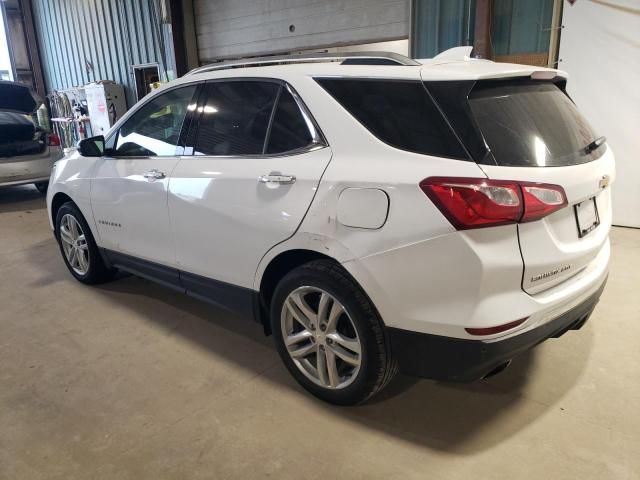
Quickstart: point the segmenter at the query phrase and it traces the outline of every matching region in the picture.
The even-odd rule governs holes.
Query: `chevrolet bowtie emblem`
[[[599,187],[602,189],[606,188],[610,183],[610,177],[607,175],[605,175],[600,179],[599,183]]]

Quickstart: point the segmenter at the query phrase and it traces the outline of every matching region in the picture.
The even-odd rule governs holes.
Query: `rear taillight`
[[[562,186],[547,184],[521,183],[525,208],[523,216],[519,222],[529,222],[537,220],[546,216],[564,207],[568,204],[565,192]]]
[[[452,224],[458,230],[496,226],[537,220],[567,205],[566,196],[562,187],[555,185],[475,178],[447,177],[431,177],[420,182],[420,187]]]
[[[56,134],[49,134],[48,137],[48,145],[51,146],[60,146],[61,144],[61,142],[60,137]]]

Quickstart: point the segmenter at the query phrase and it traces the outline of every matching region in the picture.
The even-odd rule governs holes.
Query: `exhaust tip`
[[[483,379],[487,379],[496,375],[502,372],[503,371],[511,364],[512,360],[511,359],[499,365],[486,374],[483,378]]]

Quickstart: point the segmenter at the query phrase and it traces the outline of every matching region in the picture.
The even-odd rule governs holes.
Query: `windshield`
[[[473,89],[469,97],[472,113],[498,165],[505,166],[563,166],[589,162],[601,156],[605,149],[601,147],[591,150],[586,148],[598,137],[570,99],[553,83],[515,83],[493,82]]]

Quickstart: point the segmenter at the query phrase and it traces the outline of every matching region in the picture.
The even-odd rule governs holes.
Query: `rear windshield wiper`
[[[586,154],[588,154],[599,148],[601,146],[606,142],[606,138],[605,136],[601,136],[586,146],[585,149]]]

